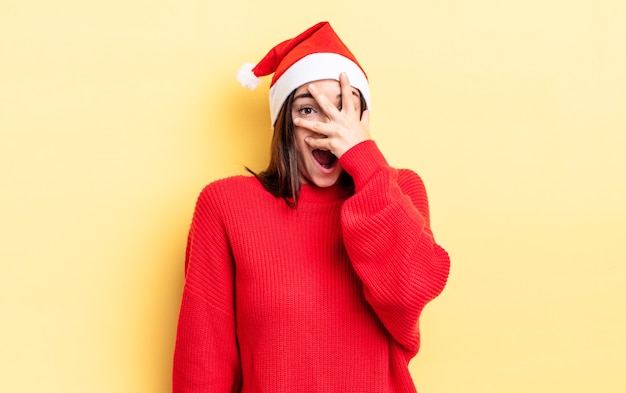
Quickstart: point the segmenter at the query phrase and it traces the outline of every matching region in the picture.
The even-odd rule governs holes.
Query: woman
[[[173,390],[178,392],[416,392],[407,365],[419,350],[418,320],[424,306],[444,289],[449,269],[449,256],[434,240],[430,228],[427,196],[420,177],[412,171],[392,169],[368,134],[369,89],[364,71],[327,22],[322,22],[273,48],[261,62],[239,75],[240,82],[253,88],[258,77],[274,73],[270,90],[270,110],[274,131],[270,164],[266,170],[254,176],[235,176],[211,183],[200,193],[189,233],[185,269],[186,274],[174,359]]]

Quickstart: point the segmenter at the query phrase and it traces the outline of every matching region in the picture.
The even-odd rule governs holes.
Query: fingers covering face
[[[335,102],[333,94],[329,94],[318,87],[316,82],[310,83],[307,87],[308,91],[318,104],[320,108],[329,119],[336,120],[340,112],[350,116],[360,116],[361,103],[360,92],[352,87],[349,79],[346,73],[341,73],[339,77],[339,83],[340,91],[337,97],[341,101]]]

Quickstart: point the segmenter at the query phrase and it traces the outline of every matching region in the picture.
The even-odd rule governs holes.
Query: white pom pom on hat
[[[261,80],[254,74],[253,70],[255,65],[251,63],[246,63],[242,65],[237,74],[237,81],[243,86],[251,90],[254,90],[260,84]]]
[[[320,22],[294,38],[284,41],[273,48],[256,64],[246,63],[239,70],[237,74],[237,80],[243,86],[253,90],[260,84],[260,77],[274,74],[270,86],[270,109],[271,121],[273,126],[284,102],[291,92],[302,85],[313,81],[325,79],[333,79],[338,80],[340,73],[346,72],[353,87],[359,89],[367,104],[368,110],[371,106],[368,81],[365,73],[351,52],[336,34],[328,22]]]

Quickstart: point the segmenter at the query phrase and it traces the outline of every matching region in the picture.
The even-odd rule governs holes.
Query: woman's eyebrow
[[[313,96],[309,93],[303,93],[294,97],[294,101],[301,98],[309,98],[313,99]]]
[[[309,93],[303,93],[294,97],[294,101],[301,98],[308,98],[313,99],[314,97]],[[360,98],[360,94],[359,93],[357,90],[353,90],[352,93],[355,96]],[[342,94],[338,94],[336,98],[341,100]]]

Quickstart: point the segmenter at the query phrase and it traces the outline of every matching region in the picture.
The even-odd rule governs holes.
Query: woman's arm
[[[234,264],[231,257],[228,241],[219,218],[219,207],[209,185],[199,196],[189,233],[185,262],[185,281],[178,325],[173,368],[173,393],[187,393],[232,392],[237,390],[241,382],[239,356],[237,347],[234,310]]]
[[[392,337],[405,348],[408,357],[414,356],[419,348],[418,320],[424,306],[441,292],[447,280],[450,261],[447,252],[435,242],[430,228],[427,196],[423,183],[417,174],[407,170],[398,171],[390,167],[374,142],[370,140],[358,144],[343,155],[339,163],[351,174],[355,182],[355,194],[345,202],[342,208],[342,221],[345,244],[354,268],[364,284],[364,295]]]

